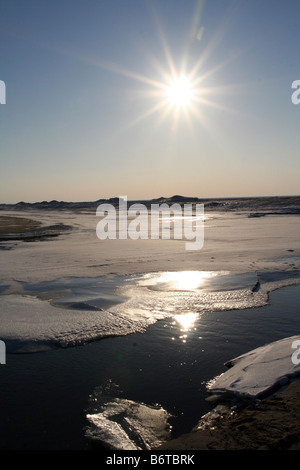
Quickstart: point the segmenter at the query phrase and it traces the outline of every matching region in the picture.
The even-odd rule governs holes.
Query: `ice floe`
[[[156,447],[170,438],[170,427],[167,421],[169,416],[165,410],[159,406],[151,406],[125,399],[119,398],[102,398],[100,413],[88,414],[87,417],[89,424],[86,431],[86,438],[99,442],[108,449],[117,450],[149,450],[154,447]]]
[[[225,364],[229,369],[225,372],[207,384],[207,389],[210,396],[216,399],[221,399],[233,397],[240,399],[258,399],[269,394],[276,388],[288,383],[290,379],[300,376],[300,361],[298,358],[300,354],[300,336],[292,336],[274,342],[255,349],[234,359],[231,360]]]

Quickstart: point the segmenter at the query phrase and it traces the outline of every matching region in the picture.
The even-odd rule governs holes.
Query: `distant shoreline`
[[[184,204],[190,203],[193,204],[204,204],[205,210],[212,211],[246,211],[264,214],[268,212],[271,214],[300,214],[300,196],[283,196],[247,197],[225,198],[209,198],[189,197],[177,195],[170,197],[162,197],[146,200],[142,199],[138,200],[128,200],[128,204],[135,203],[141,203],[150,208],[152,203],[161,204],[166,203],[171,205],[175,203]],[[51,200],[53,201],[29,202],[21,202],[10,204],[0,203],[0,210],[21,210],[32,209],[55,210],[91,210],[96,211],[98,205],[102,203],[108,203],[117,206],[119,203],[119,197],[114,197],[107,199],[101,199],[94,201],[82,201],[74,202]]]
[[[0,216],[0,242],[5,241],[20,240],[25,241],[29,241],[42,240],[47,239],[51,237],[57,237],[63,232],[71,230],[71,227],[63,224],[56,224],[45,226],[40,222],[36,220],[21,217],[5,216]]]

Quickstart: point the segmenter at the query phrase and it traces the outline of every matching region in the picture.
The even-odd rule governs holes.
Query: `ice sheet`
[[[140,274],[126,276],[117,276],[83,277],[60,279],[35,284],[15,281],[0,294],[0,338],[6,342],[8,352],[32,352],[58,347],[67,347],[81,345],[104,337],[122,335],[143,331],[150,325],[160,319],[190,314],[195,315],[207,312],[260,307],[267,304],[269,291],[282,284],[282,280],[260,284],[255,273],[237,274],[233,276],[229,273],[193,271],[168,272]],[[286,282],[294,282],[294,279],[287,279]]]
[[[135,321],[118,314],[118,316],[109,311],[73,310],[54,307],[47,302],[33,297],[13,294],[1,296],[1,339],[5,342],[8,353],[35,352],[61,347],[69,347],[81,345],[91,341],[112,335],[120,335],[129,334],[136,331],[142,331],[146,324],[141,321]]]
[[[240,399],[247,398],[253,399],[262,397],[268,394],[275,388],[288,382],[290,378],[300,376],[300,365],[297,359],[297,341],[299,342],[298,351],[300,347],[300,336],[292,336],[260,347],[227,362],[226,365],[231,368],[208,384],[208,392],[216,397],[234,396]]]
[[[125,334],[142,330],[158,319],[180,314],[264,306],[268,301],[268,292],[278,287],[300,281],[299,270],[284,261],[277,261],[286,254],[289,248],[295,257],[299,252],[299,217],[265,218],[250,218],[236,214],[213,218],[206,223],[204,248],[196,253],[188,253],[185,249],[185,243],[180,240],[99,240],[96,235],[97,214],[66,211],[50,211],[27,210],[26,216],[47,225],[63,223],[73,227],[71,231],[51,240],[37,241],[32,243],[14,242],[9,249],[1,249],[0,278],[0,338],[7,342],[8,351],[23,351],[60,346],[76,345],[107,336]],[[155,274],[180,272],[223,272],[227,274],[203,280],[203,287],[197,290],[189,288],[195,283],[190,275],[174,290],[169,281],[157,284]],[[117,294],[105,291],[100,296],[93,285],[88,292],[85,283],[102,276],[131,276],[137,280],[121,288]],[[262,269],[269,272],[290,271],[284,279],[265,278],[261,285],[256,285],[257,275]],[[65,285],[70,291],[70,296],[61,296],[51,290],[55,285],[77,277],[79,285]],[[24,216],[24,212],[6,212],[2,211],[7,215]],[[30,286],[46,288],[38,292],[30,291]],[[31,297],[23,295],[26,286]],[[292,279],[297,273],[298,279]],[[116,300],[121,302],[113,306]]]

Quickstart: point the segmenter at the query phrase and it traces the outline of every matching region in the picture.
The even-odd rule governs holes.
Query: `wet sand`
[[[271,397],[250,405],[238,412],[234,412],[229,408],[214,421],[209,428],[201,429],[201,419],[195,428],[190,432],[161,446],[158,450],[274,450],[300,450],[300,380],[293,382],[283,390],[279,391]]]

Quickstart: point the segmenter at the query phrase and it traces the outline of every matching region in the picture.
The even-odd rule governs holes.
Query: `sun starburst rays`
[[[125,125],[123,129],[119,129],[118,133],[123,132],[137,125],[154,115],[159,126],[166,124],[173,133],[184,122],[191,131],[199,125],[207,131],[212,132],[213,126],[209,121],[207,109],[213,109],[222,111],[237,112],[231,106],[227,106],[224,101],[220,99],[220,94],[236,93],[241,89],[241,85],[221,85],[217,86],[212,81],[209,87],[207,84],[209,79],[236,58],[232,55],[209,67],[207,65],[208,59],[221,41],[222,32],[217,33],[202,51],[196,62],[192,63],[187,46],[184,54],[179,60],[175,61],[171,52],[170,46],[163,32],[162,26],[157,22],[157,31],[164,57],[163,61],[154,56],[149,54],[148,63],[152,68],[150,74],[144,74],[109,63],[97,62],[100,67],[141,84],[141,89],[135,88],[130,94],[131,98],[143,104],[144,110]],[[196,30],[193,25],[193,37]],[[189,45],[191,45],[191,38],[189,38]]]

